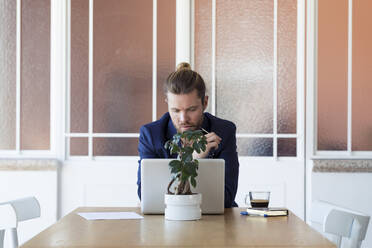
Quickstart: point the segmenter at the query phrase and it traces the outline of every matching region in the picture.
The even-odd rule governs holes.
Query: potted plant
[[[165,195],[165,218],[171,220],[195,220],[201,218],[201,211],[200,206],[202,198],[201,193],[192,193],[191,186],[196,187],[196,181],[198,166],[198,160],[193,158],[194,150],[198,153],[206,150],[207,141],[201,130],[189,131],[189,130],[182,133],[176,133],[173,138],[165,143],[165,148],[170,150],[170,154],[178,154],[178,158],[169,162],[172,178],[168,185],[166,194]]]

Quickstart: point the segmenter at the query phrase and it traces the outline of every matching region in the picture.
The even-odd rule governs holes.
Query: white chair
[[[11,243],[13,247],[18,247],[18,242],[17,227],[19,222],[24,221],[35,218],[40,217],[40,206],[38,200],[34,197],[29,197],[7,202],[0,203],[0,248],[4,248],[4,236],[6,230],[10,231],[11,235]]]
[[[317,201],[312,204],[312,208],[311,221],[313,226],[317,224],[321,223],[322,227],[322,231],[334,236],[324,235],[329,238],[336,243],[338,248],[360,248],[362,242],[365,238],[370,218],[370,216],[354,211],[343,208],[324,201]]]

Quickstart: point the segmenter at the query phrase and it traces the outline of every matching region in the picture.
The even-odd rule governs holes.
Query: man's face
[[[200,128],[202,124],[203,120],[203,112],[207,106],[208,100],[208,96],[205,96],[203,104],[201,100],[198,96],[197,89],[187,94],[181,94],[179,95],[168,92],[167,95],[168,110],[170,114],[173,124],[178,132],[183,132],[187,130],[195,130]]]

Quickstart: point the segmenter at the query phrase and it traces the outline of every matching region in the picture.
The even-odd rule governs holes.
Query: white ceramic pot
[[[165,219],[170,220],[196,220],[201,219],[201,209],[200,207],[202,199],[202,196],[199,192],[198,194],[186,195],[175,195],[165,194],[165,206],[166,204],[165,213]]]

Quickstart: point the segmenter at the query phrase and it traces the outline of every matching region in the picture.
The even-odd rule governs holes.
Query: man
[[[221,158],[225,160],[225,208],[237,207],[235,200],[237,189],[239,169],[239,165],[236,147],[236,127],[232,122],[218,118],[208,113],[203,113],[208,104],[208,96],[205,95],[205,83],[198,73],[190,69],[190,65],[186,63],[181,63],[176,71],[169,75],[164,86],[164,90],[169,112],[163,115],[159,120],[145,125],[141,127],[138,149],[140,157],[138,172],[138,196],[141,197],[141,176],[140,163],[143,158],[176,158],[175,154],[171,155],[164,147],[165,142],[173,137],[174,133],[190,130],[197,130],[202,128],[208,132],[206,135],[207,143],[206,151],[199,154],[194,151],[193,158]]]

